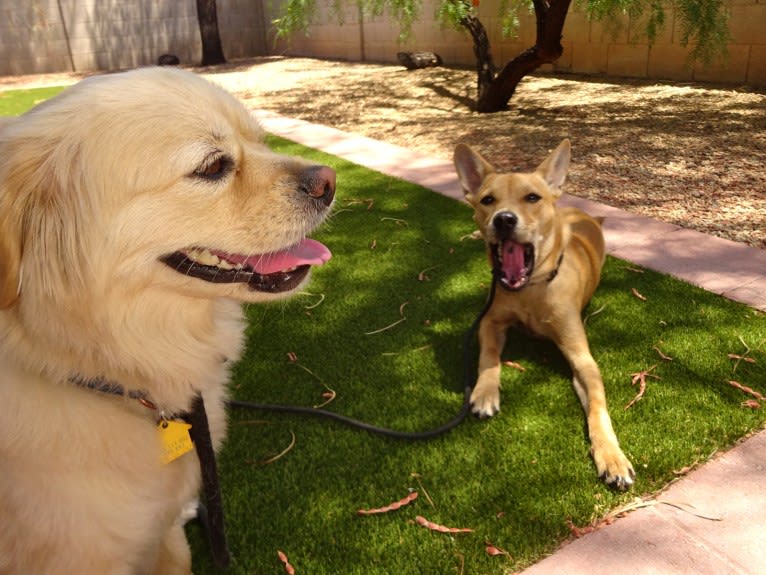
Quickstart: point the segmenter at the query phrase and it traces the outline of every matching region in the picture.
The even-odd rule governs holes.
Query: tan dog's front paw
[[[500,409],[500,399],[499,388],[496,386],[477,384],[471,395],[471,403],[473,413],[482,418],[486,418],[491,417],[498,413]]]
[[[614,446],[600,449],[599,450],[593,449],[592,454],[599,476],[609,487],[622,491],[629,489],[633,485],[635,477],[635,472],[631,463],[618,446]]]

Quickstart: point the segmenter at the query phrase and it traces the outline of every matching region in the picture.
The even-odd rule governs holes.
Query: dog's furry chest
[[[520,332],[526,335],[539,338],[551,338],[551,332],[553,320],[552,313],[537,285],[518,292],[497,291],[493,308],[493,314],[503,318],[505,323]]]

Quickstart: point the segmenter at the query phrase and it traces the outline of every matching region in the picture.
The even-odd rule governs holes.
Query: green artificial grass
[[[63,90],[65,86],[54,86],[51,87],[16,90],[0,91],[0,116],[10,116],[22,114],[30,108],[39,103],[54,96]]]
[[[490,420],[470,419],[449,434],[430,441],[412,442],[384,438],[318,418],[258,412],[232,412],[229,438],[220,458],[229,540],[235,560],[231,573],[280,573],[277,550],[285,551],[299,574],[383,574],[510,573],[546,556],[571,534],[570,525],[586,526],[634,498],[660,490],[681,470],[704,461],[763,424],[764,412],[740,406],[748,397],[728,384],[732,379],[766,393],[766,316],[666,276],[608,257],[599,290],[587,310],[590,343],[604,376],[614,426],[638,474],[636,486],[627,494],[612,493],[598,479],[589,455],[583,415],[570,383],[570,371],[553,344],[512,333],[503,358],[521,363],[525,371],[504,367],[501,414]],[[432,428],[451,418],[462,406],[462,336],[486,301],[490,277],[482,242],[466,238],[474,230],[470,208],[419,187],[273,137],[269,141],[279,152],[301,155],[334,167],[338,173],[338,193],[333,217],[315,236],[331,248],[335,257],[315,274],[305,293],[286,302],[248,307],[248,346],[244,358],[234,369],[233,396],[244,400],[312,406],[322,403],[329,388],[338,395],[325,408],[372,423],[410,431]],[[356,510],[382,506],[406,496],[414,488],[420,495],[415,503],[384,515],[360,517]],[[196,527],[192,527],[196,573],[213,573],[209,552]],[[430,531],[413,522],[417,514],[448,526],[473,528],[473,533],[449,535]],[[654,367],[643,398],[625,410],[638,391],[631,374]],[[509,553],[492,557],[484,550],[488,542]],[[728,354],[745,355],[755,362],[731,360]]]
[[[766,394],[766,317],[758,312],[665,276],[610,257],[604,269],[601,285],[586,312],[590,345],[603,373],[612,418],[620,441],[638,474],[635,488],[624,494],[612,492],[599,481],[591,461],[582,411],[571,386],[569,369],[553,344],[511,333],[503,359],[517,361],[526,371],[504,367],[501,413],[488,421],[470,417],[451,433],[429,441],[413,442],[383,438],[317,417],[238,411],[231,412],[229,436],[219,460],[228,538],[234,561],[230,574],[283,573],[276,551],[284,551],[299,574],[417,575],[459,573],[490,575],[514,572],[544,557],[571,535],[571,526],[586,526],[637,497],[657,492],[681,471],[702,462],[764,424],[764,410],[742,407],[748,396],[727,383],[732,379]],[[308,406],[322,404],[332,389],[336,396],[325,408],[375,424],[411,431],[437,427],[459,411],[463,397],[463,335],[484,305],[491,277],[481,241],[466,238],[474,229],[469,207],[414,185],[274,137],[268,142],[281,153],[297,154],[334,167],[338,173],[338,194],[332,218],[313,236],[329,245],[335,257],[315,273],[305,292],[287,301],[245,308],[249,321],[245,356],[233,369],[232,395],[237,399]],[[196,574],[216,573],[205,538],[197,524],[188,525]],[[420,493],[416,502],[387,514],[361,517],[356,510],[383,506],[406,496],[413,489]],[[473,528],[473,533],[446,534],[429,531],[414,522],[416,515],[447,526]],[[643,398],[625,410],[638,391],[632,375],[653,366]],[[488,555],[487,543],[508,552],[504,555]]]

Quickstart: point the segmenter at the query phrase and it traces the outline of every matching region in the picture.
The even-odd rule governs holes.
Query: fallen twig
[[[263,460],[255,461],[248,461],[249,464],[252,465],[262,466],[270,464],[278,460],[285,455],[294,447],[296,442],[296,438],[295,434],[290,430],[291,440],[288,446],[280,452],[275,455],[270,457]]]
[[[400,319],[382,328],[368,332],[365,332],[365,335],[372,335],[384,332],[392,328],[406,320],[406,318],[403,313],[404,307],[410,302],[406,301],[399,306]]]
[[[744,354],[739,354],[729,353],[728,355],[729,359],[736,360],[732,370],[733,374],[736,371],[741,361],[748,363],[753,364],[757,363],[755,359],[749,356],[751,349],[745,342],[741,335],[737,337],[745,348]]]
[[[480,230],[476,230],[468,234],[464,235],[459,238],[459,241],[463,241],[467,239],[475,240],[479,240],[483,239],[483,237]]]
[[[396,223],[397,225],[401,225],[408,226],[408,222],[405,220],[397,218],[389,217],[384,217],[379,220],[381,221],[392,221]]]
[[[708,515],[698,512],[694,506],[687,503],[656,499],[643,499],[637,496],[633,501],[612,511],[607,514],[600,520],[596,520],[590,524],[582,527],[577,526],[569,519],[566,521],[571,533],[575,538],[579,538],[596,530],[605,525],[610,525],[617,519],[624,516],[628,513],[642,508],[651,507],[657,505],[666,505],[693,515],[699,518],[711,521],[723,521],[721,517]]]
[[[408,350],[401,351],[397,352],[381,352],[381,356],[394,356],[401,355],[413,352],[419,352],[424,351],[431,348],[431,344],[427,344],[422,346]]]
[[[437,266],[432,266],[421,271],[418,275],[418,281],[430,281],[430,277],[426,275],[426,272],[436,269],[441,266],[435,265]]]
[[[309,310],[313,309],[317,307],[322,304],[325,299],[325,295],[323,293],[317,294],[312,294],[304,291],[304,295],[315,296],[319,296],[319,300],[315,303],[307,306],[304,306],[304,309]]]
[[[657,353],[662,360],[667,361],[671,361],[674,359],[673,358],[665,354],[660,350],[658,346],[653,346],[653,348]]]
[[[312,406],[313,408],[318,409],[323,407],[332,402],[337,396],[336,392],[323,382],[319,376],[311,370],[298,362],[297,354],[293,352],[288,352],[288,359],[290,363],[302,369],[317,380],[325,389],[321,396],[326,400],[319,404]]]
[[[452,534],[461,533],[467,533],[475,531],[470,528],[461,528],[449,527],[432,522],[423,517],[418,515],[415,519],[416,523],[431,530],[436,531],[442,533],[448,533]]]
[[[637,298],[642,301],[647,301],[647,298],[640,293],[636,288],[631,288],[631,293]]]
[[[416,480],[419,486],[422,493],[431,506],[434,510],[436,507],[434,502],[425,488],[421,480],[421,475],[413,471],[410,475]]]
[[[416,500],[418,496],[418,491],[414,491],[405,497],[397,501],[383,507],[368,509],[359,509],[356,514],[365,516],[370,515],[386,513],[396,510]]]
[[[587,315],[584,319],[583,322],[584,325],[587,325],[588,321],[593,317],[603,312],[606,307],[606,305],[602,305],[601,307]]]
[[[326,400],[321,403],[311,406],[315,409],[319,409],[324,407],[336,399],[337,395],[334,389],[329,388],[326,384],[322,383],[322,384],[326,389],[328,391],[323,392],[322,397]]]

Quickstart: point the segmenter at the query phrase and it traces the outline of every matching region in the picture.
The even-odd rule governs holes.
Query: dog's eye
[[[535,193],[531,193],[524,197],[524,199],[529,203],[537,203],[541,198],[542,197]]]
[[[496,201],[495,200],[494,196],[490,195],[488,195],[483,197],[480,201],[481,204],[487,206],[492,204]]]
[[[227,174],[233,162],[226,156],[219,156],[205,161],[194,173],[195,176],[208,180],[219,180]]]

